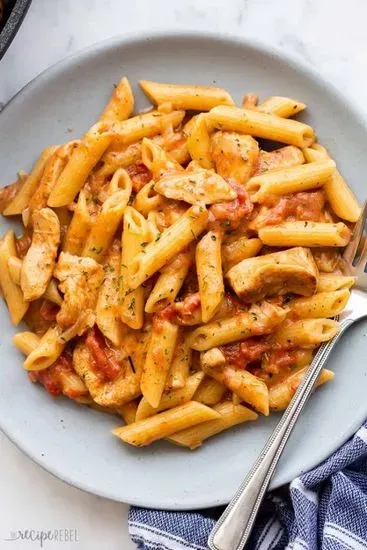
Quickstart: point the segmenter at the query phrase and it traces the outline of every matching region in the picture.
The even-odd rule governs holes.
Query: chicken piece
[[[302,247],[296,247],[286,250],[246,259],[231,268],[227,274],[227,279],[238,296],[243,300],[254,302],[261,299],[268,295],[283,294],[291,292],[305,296],[310,296],[315,293],[319,275],[318,269],[310,250]]]
[[[21,286],[25,300],[30,301],[35,300],[44,294],[53,274],[58,248],[60,241],[60,224],[57,215],[49,208],[44,208],[35,212],[33,216],[33,230],[32,243],[23,261],[21,273]]]
[[[74,369],[84,382],[95,402],[101,406],[116,407],[121,406],[141,395],[140,386],[140,373],[136,373],[125,376],[124,368],[115,378],[108,380],[103,379],[93,367],[93,363],[94,359],[90,350],[82,341],[76,347],[73,354],[73,365]]]
[[[302,150],[295,146],[288,146],[282,147],[273,151],[269,152],[261,150],[259,154],[257,166],[253,175],[256,176],[266,172],[297,166],[303,164],[305,160]]]
[[[154,186],[155,191],[169,199],[174,199],[186,202],[190,204],[200,204],[198,203],[212,204],[224,201],[230,201],[236,199],[237,195],[233,189],[222,177],[211,170],[199,169],[197,171],[181,172],[172,173],[161,178]]]
[[[250,178],[256,169],[258,161],[259,149],[257,141],[252,137],[248,135],[244,135],[233,132],[226,132],[218,131],[213,136],[211,142],[212,157],[214,162],[217,173],[226,179],[232,178],[240,185],[244,185]]]
[[[60,281],[59,288],[64,294],[64,299],[56,319],[60,327],[65,329],[72,326],[77,325],[76,334],[81,335],[87,328],[92,327],[95,321],[95,308],[98,296],[98,292],[103,280],[103,267],[92,258],[75,256],[68,253],[62,252],[55,268],[54,275]]]

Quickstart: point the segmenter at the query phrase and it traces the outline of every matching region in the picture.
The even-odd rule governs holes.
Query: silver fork
[[[252,468],[212,530],[208,540],[208,544],[211,550],[241,550],[249,537],[261,503],[280,457],[299,416],[312,392],[314,385],[334,346],[345,331],[355,322],[367,316],[367,274],[365,270],[367,266],[367,237],[365,230],[367,215],[367,200],[353,231],[352,238],[343,255],[344,262],[347,273],[356,277],[356,281],[346,308],[340,316],[340,330],[334,338],[320,347],[290,403]]]

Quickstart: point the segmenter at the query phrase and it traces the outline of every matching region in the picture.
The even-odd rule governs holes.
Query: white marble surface
[[[0,103],[6,103],[19,89],[40,72],[63,57],[95,42],[123,33],[154,29],[202,29],[251,37],[294,54],[315,67],[363,107],[367,98],[367,81],[364,76],[367,59],[367,2],[363,0],[285,0],[278,2],[270,0],[41,0],[33,0],[29,13],[12,45],[0,64]],[[9,532],[27,528],[40,529],[69,528],[78,530],[79,543],[45,543],[43,548],[85,549],[94,550],[104,547],[114,550],[129,550],[135,547],[128,538],[126,517],[127,506],[82,493],[53,478],[21,454],[5,437],[0,434],[0,548],[38,548],[38,543],[6,542]]]

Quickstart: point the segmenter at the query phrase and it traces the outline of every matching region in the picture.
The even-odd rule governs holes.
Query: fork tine
[[[358,261],[355,267],[356,267],[357,271],[361,273],[364,273],[367,261],[367,237],[365,237],[362,250]]]
[[[343,254],[343,258],[347,263],[350,267],[352,264],[358,249],[361,239],[363,235],[365,224],[367,217],[367,200],[364,204],[361,214],[355,226],[350,243],[347,246]]]

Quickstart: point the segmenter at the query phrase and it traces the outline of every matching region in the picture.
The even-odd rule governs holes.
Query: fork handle
[[[242,550],[250,534],[260,506],[280,457],[298,418],[313,389],[315,383],[334,346],[345,330],[353,323],[353,319],[347,319],[340,323],[340,330],[334,338],[321,346],[282,417],[263,449],[254,465],[214,527],[208,539],[208,545],[211,550]]]

